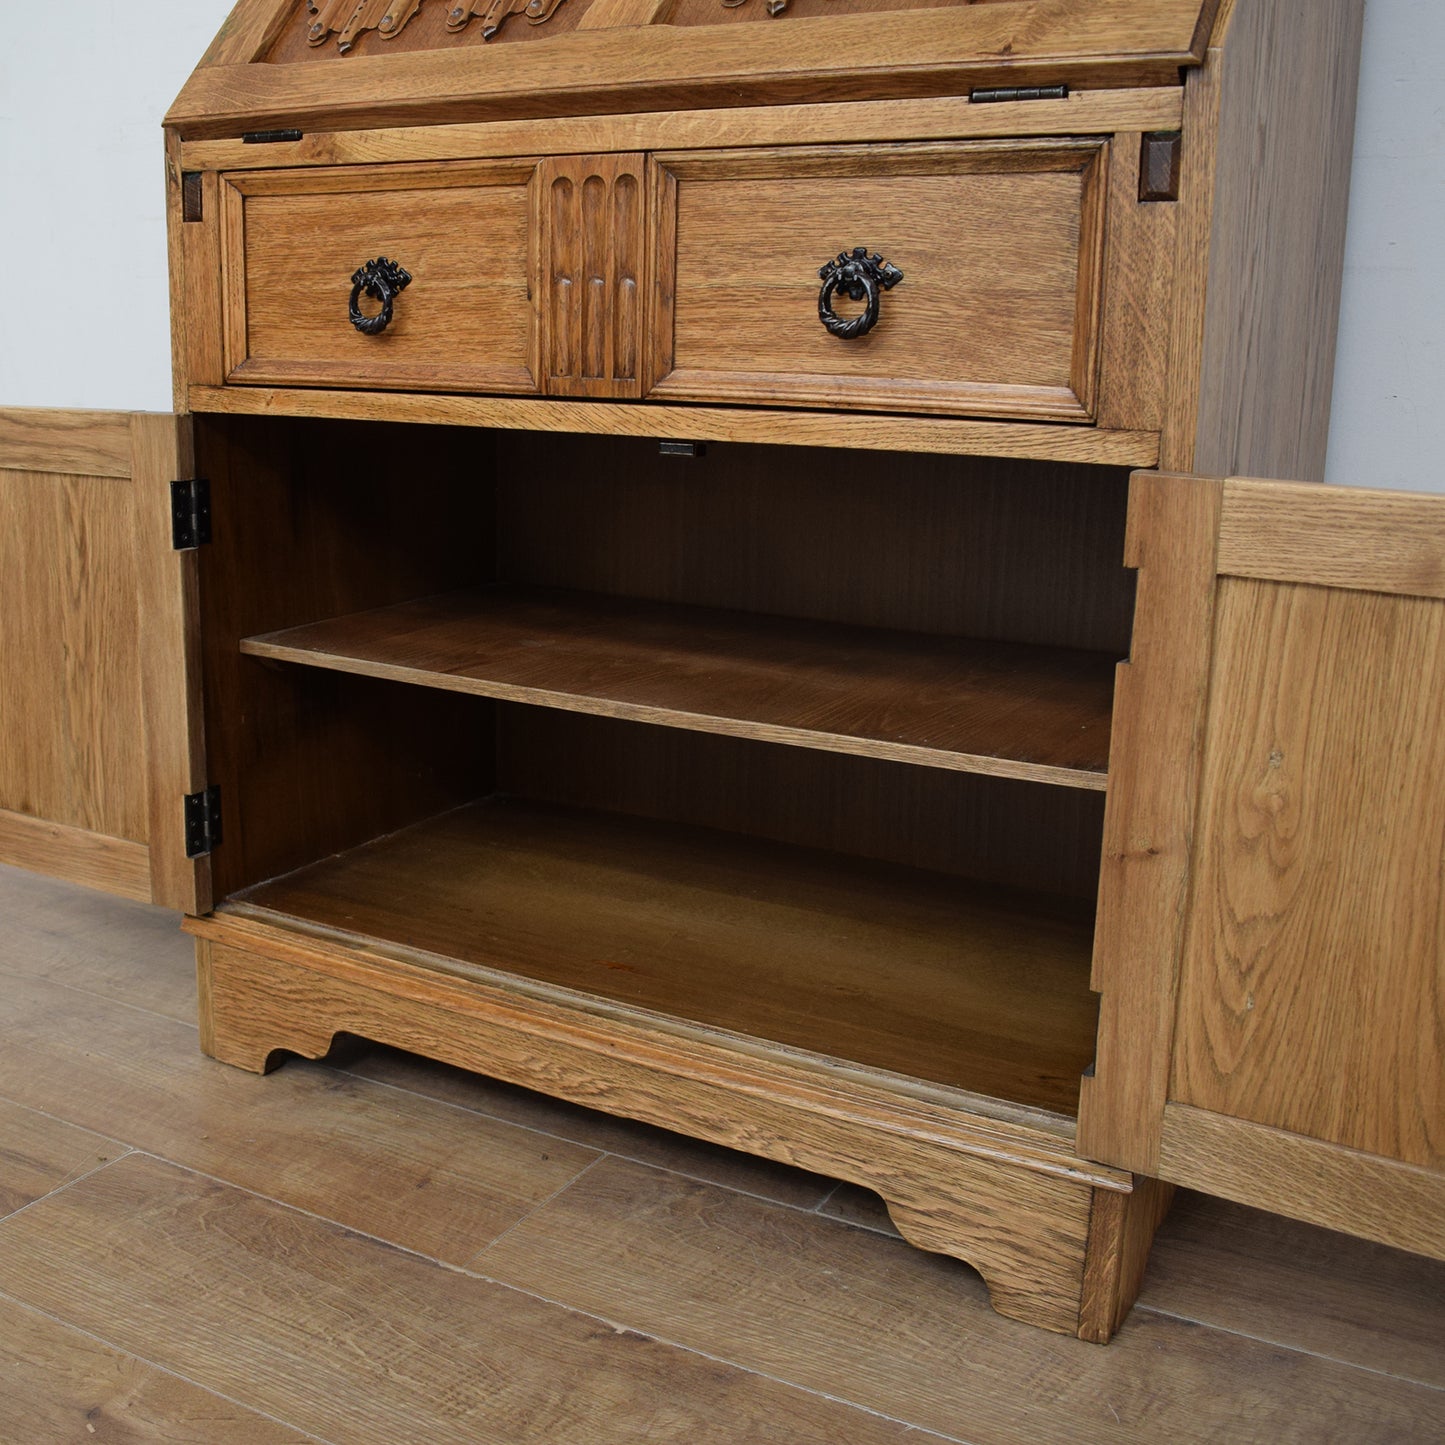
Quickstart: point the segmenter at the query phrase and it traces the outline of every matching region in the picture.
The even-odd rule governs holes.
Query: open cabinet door
[[[1085,1156],[1445,1259],[1445,498],[1251,481],[1224,482],[1140,475],[1131,494],[1129,563],[1140,568],[1135,648],[1120,670],[1093,983],[1102,996],[1096,1076],[1085,1081],[1079,1143]]]
[[[209,864],[187,856],[185,796],[204,787],[196,632],[196,552],[173,547],[171,482],[191,475],[190,421],[170,415],[0,409],[0,861],[189,912],[209,908]]]

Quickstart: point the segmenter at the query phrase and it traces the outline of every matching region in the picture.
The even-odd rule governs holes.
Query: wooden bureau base
[[[320,1058],[341,1034],[386,1043],[552,1095],[856,1183],[880,1193],[902,1235],[916,1246],[962,1259],[981,1272],[997,1311],[1024,1322],[1102,1343],[1108,1340],[1133,1302],[1152,1235],[1169,1200],[1167,1187],[1078,1159],[1066,1134],[1019,1111],[1019,1118],[992,1117],[939,1091],[896,1082],[725,1035],[659,1028],[657,1021],[582,997],[517,989],[486,977],[461,976],[438,961],[223,913],[186,922],[197,938],[202,1043],[210,1056],[259,1073],[271,1069],[285,1052]]]

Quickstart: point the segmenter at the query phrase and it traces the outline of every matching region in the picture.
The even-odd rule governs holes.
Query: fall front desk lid
[[[1179,85],[1181,70],[1201,62],[1221,0],[240,0],[167,118],[185,137],[232,136],[267,127],[326,129],[683,108],[965,95],[982,88],[1055,87],[1086,89]]]

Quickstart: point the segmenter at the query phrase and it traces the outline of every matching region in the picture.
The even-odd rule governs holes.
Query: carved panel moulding
[[[305,0],[307,14],[313,18],[306,37],[311,46],[325,45],[334,34],[341,54],[348,52],[364,32],[374,30],[383,40],[396,38],[420,10],[424,0]],[[454,34],[466,28],[473,18],[481,17],[483,39],[490,39],[511,14],[522,14],[534,26],[550,19],[564,0],[441,0],[446,9],[446,28]]]
[[[311,47],[323,46],[335,35],[340,52],[346,54],[365,31],[375,31],[382,40],[394,39],[419,12],[423,3],[445,9],[447,32],[455,34],[465,30],[474,18],[481,18],[482,39],[490,41],[510,15],[522,15],[530,25],[541,25],[553,16],[564,0],[304,0],[307,14],[313,18],[306,36]],[[786,12],[790,0],[762,0],[768,15],[777,16]],[[732,9],[747,4],[750,0],[719,0],[724,7]]]

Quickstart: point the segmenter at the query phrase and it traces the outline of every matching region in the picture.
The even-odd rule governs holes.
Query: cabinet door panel
[[[1085,1153],[1337,1227],[1354,1227],[1291,1176],[1301,1167],[1398,1177],[1433,1202],[1433,1224],[1411,1219],[1410,1246],[1445,1254],[1445,723],[1445,499],[1255,482],[1203,483],[1136,477],[1132,544],[1141,573],[1137,636],[1148,636],[1159,569],[1179,571],[1157,522],[1169,514],[1157,502],[1171,488],[1216,488],[1219,520],[1210,567],[1196,570],[1190,613],[1210,638],[1202,688],[1168,694],[1152,681],[1163,671],[1158,657],[1133,657],[1118,697],[1128,752],[1113,758],[1094,980],[1103,995],[1097,1076],[1085,1086],[1080,1136]],[[1187,866],[1150,892],[1172,847],[1161,831],[1161,794],[1183,804]],[[1192,733],[1188,756],[1151,754],[1151,738]],[[1404,1240],[1378,1220],[1360,1231]]]
[[[0,825],[0,860],[139,899],[194,911],[208,907],[206,866],[184,856],[183,797],[203,785],[199,725],[192,709],[195,554],[172,549],[170,481],[188,473],[189,424],[171,415],[0,409]]]
[[[1445,997],[1440,986],[1445,940],[1441,871],[1445,853],[1445,601],[1226,577],[1218,589],[1214,660],[1188,931],[1182,961],[1171,1100],[1420,1165],[1445,1165]]]

